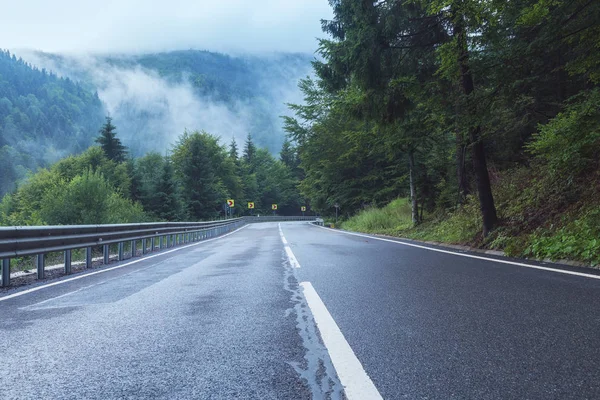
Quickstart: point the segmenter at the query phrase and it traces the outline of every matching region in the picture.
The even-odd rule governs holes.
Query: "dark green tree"
[[[254,165],[254,160],[256,152],[256,147],[254,143],[250,134],[248,134],[247,137],[245,144],[244,150],[243,157],[248,166],[252,169]]]
[[[156,185],[156,194],[154,198],[153,207],[152,212],[159,218],[168,221],[176,221],[180,219],[181,215],[181,203],[179,197],[179,191],[176,179],[175,181],[173,164],[169,158],[165,157],[160,176]]]
[[[239,158],[238,149],[237,143],[235,139],[236,138],[232,138],[229,149],[229,156],[237,165],[238,163]]]
[[[96,139],[96,143],[100,144],[101,148],[109,159],[119,163],[125,161],[127,152],[126,148],[116,136],[116,127],[112,123],[112,119],[110,116],[106,116],[106,120],[99,132],[100,136]]]
[[[217,217],[222,211],[222,207],[228,195],[227,189],[220,174],[224,162],[228,157],[227,151],[219,143],[218,138],[204,132],[185,132],[180,138],[173,150],[172,156],[173,164],[176,176],[181,185],[183,205],[187,218],[194,220],[211,219]]]

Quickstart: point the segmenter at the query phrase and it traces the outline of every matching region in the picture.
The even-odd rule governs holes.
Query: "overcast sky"
[[[82,0],[6,0],[0,12],[0,48],[17,49],[25,48],[54,52],[142,52],[178,49],[204,49],[228,52],[259,52],[282,51],[313,53],[317,48],[316,38],[325,36],[320,29],[320,20],[331,18],[332,12],[327,0]]]

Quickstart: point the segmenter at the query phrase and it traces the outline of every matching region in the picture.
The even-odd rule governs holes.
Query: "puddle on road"
[[[286,316],[296,315],[296,327],[305,349],[304,359],[302,363],[294,362],[289,362],[302,379],[306,381],[311,391],[313,400],[320,399],[341,400],[345,399],[343,389],[332,363],[327,350],[322,341],[312,314],[307,304],[293,269],[290,265],[284,252],[283,254],[284,278],[284,289],[290,293],[290,298],[293,306],[286,311]]]

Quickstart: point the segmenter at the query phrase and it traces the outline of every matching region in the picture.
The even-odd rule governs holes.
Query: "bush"
[[[600,206],[591,208],[584,212],[580,217],[553,233],[549,233],[541,230],[537,231],[530,236],[530,243],[523,253],[527,256],[532,256],[538,258],[548,258],[553,260],[564,259],[574,259],[589,262],[595,265],[600,264]]]
[[[341,228],[349,230],[376,233],[392,233],[407,229],[412,226],[411,211],[410,205],[405,197],[393,201],[383,208],[369,208],[362,211],[355,216],[342,223]]]
[[[423,224],[406,233],[407,236],[414,239],[432,241],[460,244],[473,242],[481,230],[481,216],[477,199],[472,196],[468,196],[464,204],[453,212],[449,214],[439,215],[437,218]]]
[[[90,170],[82,175],[75,176],[70,182],[63,181],[44,194],[39,214],[44,222],[51,225],[68,225],[140,222],[147,219],[141,206],[121,197],[99,172],[94,172]]]
[[[527,147],[547,168],[549,173],[557,177],[572,179],[590,168],[593,163],[597,163],[600,156],[600,90],[595,89],[572,99],[572,103],[565,112],[560,113],[547,124],[540,126],[538,134],[534,135],[534,139]]]

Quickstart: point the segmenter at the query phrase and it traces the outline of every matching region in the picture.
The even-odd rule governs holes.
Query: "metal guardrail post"
[[[142,241],[142,253],[146,254],[148,250],[147,239],[151,239],[150,251],[171,247],[185,243],[191,243],[216,237],[232,230],[251,221],[240,218],[224,221],[192,222],[165,222],[134,224],[96,225],[64,226],[6,227],[0,227],[0,252],[2,259],[0,259],[0,276],[2,285],[9,285],[9,279],[10,257],[19,256],[37,256],[36,267],[40,278],[45,278],[45,254],[63,252],[65,273],[71,273],[73,250],[85,249],[85,268],[93,268],[93,249],[102,247],[103,262],[107,265],[110,261],[110,245],[118,246],[118,259],[123,261],[127,241],[131,244],[131,254],[134,258],[137,254],[137,241]]]
[[[45,275],[45,254],[38,254],[36,258],[37,270],[37,279],[44,279]]]
[[[68,250],[64,251],[64,271],[66,275],[71,274],[72,258],[72,252],[71,250]]]
[[[86,250],[86,268],[88,269],[92,267],[92,249],[91,247],[87,247]]]
[[[1,268],[2,266],[2,275],[1,273],[2,279],[2,287],[6,287],[10,285],[10,259],[2,259]]]

